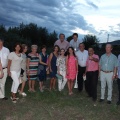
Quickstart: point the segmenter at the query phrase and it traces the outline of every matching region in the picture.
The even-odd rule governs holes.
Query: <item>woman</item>
[[[48,64],[47,65],[48,55],[46,53],[46,47],[47,46],[43,45],[41,51],[42,49],[42,51],[39,56],[40,57],[40,61],[38,69],[38,75],[39,79],[40,91],[43,92],[43,81],[46,80],[46,67]]]
[[[39,57],[39,53],[38,55],[37,50],[38,46],[37,45],[33,45],[32,44],[31,49],[32,52],[28,54],[27,65],[27,69],[29,84],[29,90],[27,91],[32,92],[36,92],[34,88],[35,84],[36,79],[37,80],[38,73],[38,69]]]
[[[56,62],[57,69],[57,73],[62,76],[62,79],[59,79],[58,77],[58,89],[59,91],[63,90],[65,85],[67,81],[66,76],[66,57],[64,56],[65,52],[65,49],[61,49],[60,51],[60,55],[57,59],[57,64]]]
[[[66,77],[68,79],[68,83],[69,95],[72,95],[73,93],[72,89],[73,89],[74,80],[75,80],[77,72],[78,72],[78,64],[74,51],[73,47],[69,47],[68,50],[67,54],[68,53],[66,60],[66,69],[67,67],[66,72],[67,72]]]
[[[26,73],[26,64],[27,60],[26,62],[27,58],[27,57],[25,53],[26,53],[28,48],[27,45],[23,44],[22,45],[22,56],[23,60],[21,66],[21,78],[22,82],[21,89],[19,89],[19,94],[23,96],[23,97],[26,96],[27,96],[25,92],[24,91],[25,84],[27,80]]]
[[[21,65],[23,59],[22,58],[21,50],[21,46],[18,42],[17,44],[15,44],[14,48],[14,52],[11,52],[8,57],[8,75],[11,76],[11,77],[13,81],[11,91],[12,93],[11,98],[13,103],[16,103],[18,98],[16,96],[17,91],[20,83],[20,79]]]
[[[59,51],[59,46],[57,45],[54,46],[54,51],[50,54],[49,59],[50,75],[51,78],[50,83],[50,90],[54,89],[55,90],[56,76],[57,72],[57,68],[56,63]]]

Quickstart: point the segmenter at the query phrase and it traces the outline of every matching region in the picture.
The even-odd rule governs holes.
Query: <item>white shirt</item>
[[[80,50],[76,52],[76,54],[78,61],[79,66],[84,67],[86,67],[86,62],[88,58],[88,51],[86,50],[85,49],[82,53]]]
[[[73,41],[75,40],[73,38],[70,42],[70,46],[74,48],[75,51],[78,51],[79,49],[79,44],[82,43],[82,40]]]
[[[6,68],[8,64],[8,57],[9,53],[10,53],[8,48],[4,47],[2,47],[2,49],[0,51],[0,57],[1,63],[3,68]]]
[[[120,80],[120,54],[118,57],[118,77]]]

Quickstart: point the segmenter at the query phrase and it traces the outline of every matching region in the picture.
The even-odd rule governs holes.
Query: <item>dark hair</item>
[[[73,54],[75,58],[76,56],[74,51],[74,48],[73,47],[69,47],[67,50],[68,59],[70,55],[69,50],[70,49],[72,49],[73,50]]]
[[[60,49],[58,45],[55,45],[53,49],[53,52],[57,46],[58,49],[58,53],[60,50]]]
[[[65,34],[61,33],[59,35],[59,39],[61,35],[63,35],[65,39]]]
[[[44,48],[47,48],[46,45],[42,45],[41,50]]]
[[[73,33],[72,37],[73,35],[73,37],[76,36],[78,37],[78,34],[77,33]]]
[[[26,48],[24,47],[29,47],[25,44],[22,44],[21,47],[22,48],[21,52],[24,52],[22,51]]]
[[[88,50],[90,49],[90,48],[94,50],[94,48],[93,47],[89,47]]]
[[[85,47],[85,44],[83,42],[79,44],[79,47],[82,43]]]
[[[64,48],[61,48],[60,51],[62,50],[66,51],[65,50]]]
[[[18,44],[20,47],[20,52],[19,50],[20,54],[22,52],[22,48],[20,43],[16,43],[13,48],[13,51],[17,51],[16,50],[15,48],[17,47]]]
[[[1,35],[0,37],[0,41],[4,42],[4,39]]]

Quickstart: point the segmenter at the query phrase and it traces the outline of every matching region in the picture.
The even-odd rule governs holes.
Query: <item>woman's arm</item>
[[[8,60],[8,64],[7,69],[8,75],[11,76],[10,69],[12,61],[13,60]]]
[[[51,61],[53,56],[52,52],[49,57],[49,64],[50,72],[52,72],[51,65]]]

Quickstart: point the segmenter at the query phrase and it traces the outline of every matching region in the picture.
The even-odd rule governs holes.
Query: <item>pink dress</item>
[[[77,60],[76,57],[72,56],[69,56],[68,61],[67,68],[68,74],[66,76],[67,79],[70,80],[75,80],[77,72],[76,63]]]

